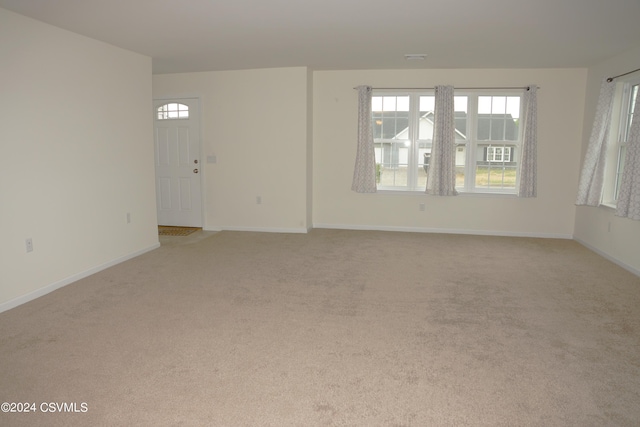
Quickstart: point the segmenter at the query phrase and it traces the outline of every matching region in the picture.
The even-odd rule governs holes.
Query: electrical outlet
[[[256,203],[258,204],[262,204],[262,200],[261,196],[257,196],[256,199]]]
[[[32,238],[28,238],[25,240],[26,252],[32,252],[33,250],[33,243]]]
[[[425,211],[426,207],[425,203],[420,203],[419,206],[419,210],[421,211]]]

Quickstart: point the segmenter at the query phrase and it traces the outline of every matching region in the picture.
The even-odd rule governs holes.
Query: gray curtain
[[[360,193],[374,193],[377,191],[376,184],[376,170],[374,144],[372,124],[372,109],[371,105],[372,93],[372,88],[369,86],[358,86],[358,134],[356,158],[351,190]]]
[[[609,136],[613,103],[615,85],[614,81],[608,82],[606,78],[602,80],[595,117],[590,138],[580,176],[576,205],[598,206],[601,201],[604,182],[604,176],[605,158]]]
[[[640,96],[636,97],[632,120],[627,143],[624,167],[618,197],[616,215],[636,220],[640,220]]]
[[[454,90],[453,86],[435,86],[435,93],[434,122],[433,139],[430,164],[426,189],[426,193],[434,195],[445,196],[453,196],[457,194],[455,187],[455,128],[454,105]]]
[[[520,162],[520,171],[518,195],[521,197],[537,197],[537,85],[530,85],[524,94],[523,99],[524,114],[523,129],[523,136]]]

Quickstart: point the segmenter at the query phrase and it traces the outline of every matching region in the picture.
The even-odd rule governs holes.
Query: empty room
[[[640,420],[640,3],[635,0],[447,1],[197,1],[0,0],[0,229],[0,426],[170,425],[208,426],[638,426]]]

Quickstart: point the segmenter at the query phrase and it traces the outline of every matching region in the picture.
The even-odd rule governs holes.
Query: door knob
[[[194,161],[194,164],[198,164],[198,160],[196,158]]]
[[[197,174],[199,172],[197,168],[192,171]]]

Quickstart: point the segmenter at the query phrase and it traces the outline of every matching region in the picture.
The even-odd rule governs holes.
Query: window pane
[[[622,130],[621,141],[618,151],[618,160],[615,185],[614,190],[614,201],[618,200],[620,186],[624,169],[626,150],[626,143],[628,140],[630,129],[632,124],[633,114],[635,109],[636,99],[638,95],[638,89],[640,85],[635,85],[631,87],[631,92],[629,98],[629,102],[626,109],[627,113],[623,120],[625,120],[624,130]]]
[[[491,122],[490,117],[478,117],[477,139],[483,141],[490,140]]]
[[[618,166],[616,176],[616,180],[614,192],[614,200],[618,201],[619,191],[620,185],[622,180],[623,168],[625,162],[626,150],[626,146],[622,145],[619,150],[619,155]]]
[[[515,189],[516,183],[516,177],[515,146],[510,146],[504,145],[502,146],[486,145],[484,146],[479,146],[479,151],[482,153],[477,160],[476,165],[476,180],[475,184],[477,188],[490,189],[494,190],[499,189]]]
[[[420,96],[419,105],[420,103],[419,107],[421,112],[433,112],[434,110],[435,97],[433,96]]]
[[[504,139],[508,141],[517,141],[519,138],[519,127],[520,105],[520,97],[507,97],[506,110],[505,118]]]
[[[520,114],[520,97],[515,97],[511,96],[513,97],[507,97],[506,112],[511,115],[512,118],[517,119],[519,118]]]
[[[491,96],[479,96],[478,99],[478,113],[481,114],[491,114],[492,111],[491,106]]]
[[[492,102],[491,113],[493,114],[504,115],[506,112],[506,97],[502,96],[495,96],[493,97],[492,98]]]
[[[160,120],[170,119],[187,118],[189,117],[189,108],[187,105],[175,103],[169,103],[158,107],[157,112],[157,119]]]
[[[500,141],[505,139],[505,131],[504,133],[506,123],[504,117],[496,117],[494,116],[491,121],[491,135],[490,139],[496,141]]]
[[[478,165],[476,169],[476,188],[493,189],[515,189],[516,177],[516,170],[515,166],[504,166],[500,164],[493,164],[489,165]]]
[[[518,121],[520,113],[520,97],[492,96],[478,96],[478,120],[477,139],[483,141],[489,140],[496,141],[517,141],[519,138],[519,132]]]
[[[408,147],[404,142],[400,143],[392,142],[380,142],[375,144],[375,153],[377,168],[377,174],[378,184],[383,187],[398,186],[407,186],[407,171],[409,151]]]
[[[409,105],[409,96],[377,96],[372,98],[372,108],[373,130],[374,138],[381,139],[408,139]]]
[[[419,160],[417,175],[417,183],[418,189],[424,189],[426,188],[428,172],[430,166],[431,152],[431,146],[430,143],[428,148],[426,143],[420,143],[418,150],[418,162]]]
[[[383,105],[382,111],[395,111],[396,109],[396,97],[390,96],[384,96],[383,99],[382,105]]]
[[[466,144],[458,144],[456,147],[455,168],[456,170],[456,188],[463,188],[465,183],[465,176],[466,154]]]
[[[638,85],[634,85],[631,90],[631,95],[629,98],[629,103],[627,107],[628,114],[625,118],[625,122],[626,122],[624,131],[623,140],[624,142],[628,141],[628,137],[632,122],[635,105],[638,92]]]
[[[418,139],[423,140],[427,140],[431,143],[433,136],[434,105],[435,96],[420,96],[420,100],[419,102],[420,106],[419,117]]]
[[[397,97],[396,103],[396,110],[399,111],[409,111],[409,98],[408,96],[405,96],[401,97]]]
[[[374,139],[377,139],[381,138],[382,132],[382,118],[374,113],[372,119],[372,127],[373,135]]]
[[[456,135],[456,140],[466,140],[467,130],[467,120],[468,98],[467,96],[454,96],[454,108]]]
[[[373,96],[372,99],[372,111],[376,112],[377,111],[382,111],[382,97],[378,96]]]

